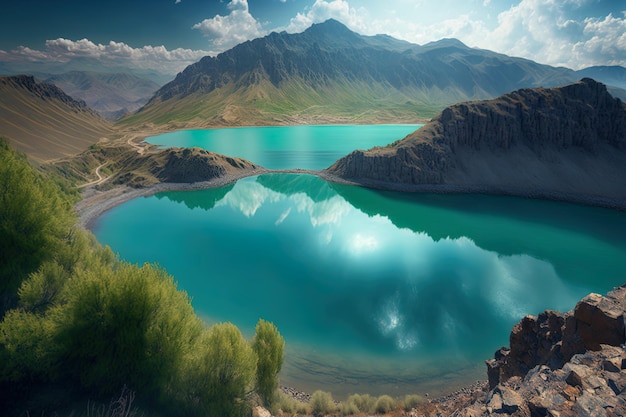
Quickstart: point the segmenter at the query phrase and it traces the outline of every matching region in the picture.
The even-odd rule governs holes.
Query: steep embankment
[[[0,136],[6,137],[16,149],[26,154],[32,159],[40,162],[76,154],[82,151],[112,131],[112,125],[100,117],[83,102],[77,101],[52,84],[41,83],[29,76],[13,76],[9,77],[0,77]]]
[[[421,129],[401,140],[386,147],[354,152],[336,162],[329,170],[331,174],[369,186],[406,190],[424,190],[448,192],[469,191],[558,198],[626,207],[626,178],[623,174],[623,168],[626,164],[626,105],[608,93],[605,86],[589,78],[576,83],[556,88],[521,89],[493,100],[458,104],[447,108],[438,116]]]

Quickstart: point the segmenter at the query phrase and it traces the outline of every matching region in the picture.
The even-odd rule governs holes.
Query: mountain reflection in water
[[[352,392],[399,393],[445,390],[432,381],[436,378],[447,387],[486,376],[483,361],[508,342],[509,330],[521,317],[547,309],[570,310],[588,291],[604,292],[622,283],[620,260],[626,255],[626,239],[618,232],[626,229],[626,216],[623,212],[551,202],[476,195],[436,195],[391,193],[329,183],[310,175],[272,174],[241,180],[231,187],[190,192],[168,192],[130,202],[104,215],[95,231],[98,239],[132,262],[159,262],[192,297],[195,309],[208,321],[232,321],[250,334],[259,317],[275,322],[288,343],[283,382],[306,390],[322,389],[345,394]]]

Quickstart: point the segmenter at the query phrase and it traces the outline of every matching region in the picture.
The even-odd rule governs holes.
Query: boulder
[[[620,346],[626,342],[626,287],[620,286],[604,296],[592,293],[579,302],[573,311],[562,313],[554,311],[546,311],[536,316],[525,316],[513,329],[510,336],[510,348],[502,348],[495,354],[493,359],[487,361],[487,372],[491,389],[513,376],[524,376],[533,368],[539,365],[545,365],[552,369],[559,369],[575,355],[590,350],[599,350],[601,345]],[[615,359],[605,364],[606,368],[615,371],[623,369],[622,360]]]

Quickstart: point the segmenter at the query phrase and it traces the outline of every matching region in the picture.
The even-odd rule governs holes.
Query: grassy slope
[[[366,83],[353,83],[342,80],[330,83],[320,88],[315,89],[303,82],[293,80],[277,88],[265,79],[258,83],[244,87],[238,87],[232,83],[203,95],[190,95],[181,99],[174,98],[163,102],[151,104],[141,111],[122,120],[120,124],[126,126],[138,126],[150,124],[175,126],[180,125],[202,127],[216,125],[252,125],[318,123],[366,123],[383,122],[392,123],[403,122],[410,123],[431,118],[443,108],[442,104],[429,102],[427,98],[410,91],[401,94],[396,90],[382,86],[374,87]]]
[[[18,88],[10,84],[0,83],[0,136],[6,137],[16,149],[27,154],[30,158],[38,162],[42,162],[79,153],[104,136],[112,132],[113,126],[93,113],[74,110],[63,103],[50,97],[44,98],[38,97],[30,93],[26,89]]]

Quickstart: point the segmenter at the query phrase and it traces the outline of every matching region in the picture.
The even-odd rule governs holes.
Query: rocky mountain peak
[[[272,33],[264,37],[245,42],[214,57],[205,57],[195,64],[190,65],[171,82],[162,87],[140,112],[170,100],[175,101],[191,96],[206,102],[207,95],[215,94],[220,103],[224,102],[221,90],[228,94],[229,102],[246,109],[247,113],[263,112],[268,108],[288,109],[296,114],[314,108],[334,107],[343,109],[369,106],[373,102],[385,102],[396,115],[399,108],[414,113],[421,107],[429,107],[472,99],[487,98],[524,86],[571,82],[572,71],[544,66],[525,60],[508,57],[488,51],[469,48],[456,39],[444,39],[422,47],[384,35],[366,36],[354,32],[338,21],[332,19],[313,25],[302,33]],[[277,106],[277,101],[285,101]]]

